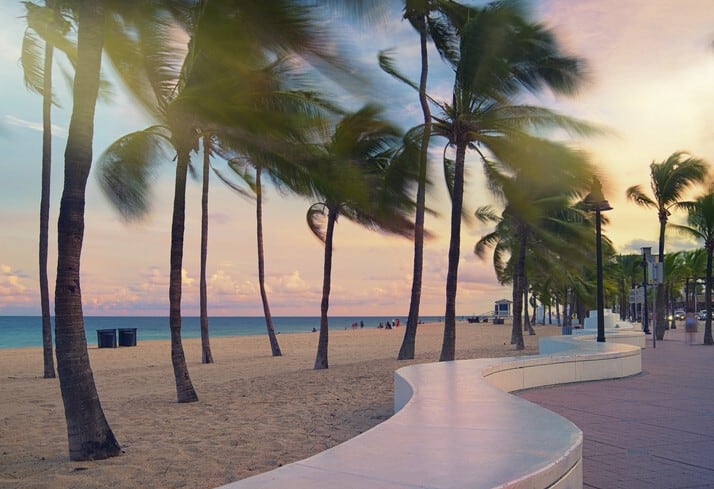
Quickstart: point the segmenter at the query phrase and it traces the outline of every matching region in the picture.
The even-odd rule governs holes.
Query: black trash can
[[[116,329],[101,329],[97,331],[98,348],[117,348],[117,334]]]
[[[137,328],[119,328],[118,333],[118,343],[120,347],[127,346],[136,346],[137,342]]]

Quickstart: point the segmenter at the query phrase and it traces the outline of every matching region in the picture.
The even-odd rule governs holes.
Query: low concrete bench
[[[641,347],[613,342],[596,343],[592,337],[576,336],[550,339],[550,348],[555,354],[491,359],[481,359],[413,365],[395,371],[395,414],[387,420],[355,438],[304,460],[252,477],[226,485],[223,489],[319,489],[324,488],[357,489],[370,488],[393,489],[424,488],[549,488],[558,489],[582,487],[582,432],[571,422],[539,406],[507,393],[512,391],[545,385],[629,376],[641,372]]]

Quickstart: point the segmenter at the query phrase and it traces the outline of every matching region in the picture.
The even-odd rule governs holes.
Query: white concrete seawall
[[[446,489],[469,488],[582,488],[582,433],[573,423],[547,410],[507,393],[517,390],[553,384],[629,376],[641,372],[640,346],[616,343],[619,335],[611,335],[606,343],[596,343],[592,337],[584,336],[541,338],[541,348],[550,354],[492,359],[481,359],[414,365],[395,371],[395,415],[368,431],[346,442],[311,457],[262,474],[226,485],[223,489],[251,489],[264,488],[307,489],[336,488],[344,489],[373,488],[395,489],[420,488]],[[631,342],[643,334],[630,333],[619,338]]]

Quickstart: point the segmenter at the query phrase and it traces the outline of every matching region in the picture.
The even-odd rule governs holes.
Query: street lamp
[[[595,177],[593,177],[591,192],[585,197],[584,202],[588,209],[595,212],[596,230],[596,262],[597,284],[597,342],[605,342],[604,321],[603,292],[602,240],[601,231],[601,212],[607,211],[613,209],[604,197],[600,181]]]
[[[643,330],[645,334],[651,334],[649,328],[648,317],[647,294],[647,284],[648,280],[647,271],[649,262],[651,258],[651,247],[644,247],[641,248],[643,260],[642,262],[643,272],[643,290],[644,294],[643,299]]]

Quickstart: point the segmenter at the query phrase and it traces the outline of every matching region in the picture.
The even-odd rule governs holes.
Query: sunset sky
[[[612,129],[613,135],[574,143],[586,148],[602,172],[606,197],[613,207],[605,231],[621,253],[639,252],[641,246],[654,246],[657,238],[657,215],[625,201],[625,188],[639,183],[649,190],[649,165],[681,149],[714,164],[714,10],[708,2],[653,0],[554,0],[533,2],[534,16],[555,31],[566,51],[586,59],[590,78],[577,96],[559,99],[544,94],[536,102]],[[0,227],[0,315],[39,314],[37,247],[39,219],[41,147],[41,97],[26,90],[18,62],[24,25],[22,3],[9,0],[0,0]],[[91,174],[87,191],[86,225],[81,278],[85,315],[168,315],[168,279],[173,167],[169,159],[156,185],[152,214],[142,223],[125,224],[99,191],[95,176]],[[413,248],[411,241],[366,231],[342,219],[336,227],[330,315],[370,315],[405,316],[409,309]],[[280,194],[268,188],[264,212],[266,272],[272,311],[276,315],[319,315],[323,253],[322,245],[308,230],[304,217],[310,202]],[[237,196],[215,178],[211,181],[208,273],[209,279],[209,315],[262,315],[257,282],[254,202]],[[376,80],[375,99],[386,106],[391,119],[406,129],[421,122],[417,96],[376,69],[376,54],[380,49],[393,48],[399,68],[417,80],[419,67],[417,33],[397,15],[382,27],[342,26],[338,31]],[[426,243],[421,314],[443,316],[448,242],[448,201],[439,169],[442,148],[434,145],[433,180],[438,191],[430,204],[440,215],[427,217],[427,227],[435,236]],[[490,260],[482,261],[473,254],[473,245],[489,228],[467,222],[463,228],[457,314],[468,315],[492,310],[494,300],[510,297],[510,290],[497,284]],[[97,157],[114,139],[152,123],[127,99],[120,86],[115,86],[112,102],[97,105],[94,152]],[[62,108],[54,110],[52,202],[50,225],[50,285],[54,286],[56,259],[56,222],[62,183],[63,154],[72,100],[58,72],[54,82]],[[200,182],[189,182],[184,261],[183,314],[198,314],[200,218]],[[466,202],[470,208],[491,203],[477,159],[470,158]],[[431,57],[430,92],[438,98],[448,96],[452,76],[436,56]],[[673,235],[668,238],[667,252],[697,246]]]

